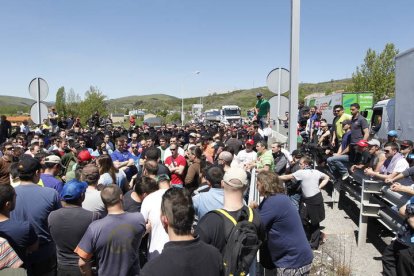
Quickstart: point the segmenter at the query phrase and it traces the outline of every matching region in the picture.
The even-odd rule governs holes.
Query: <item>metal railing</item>
[[[403,224],[403,218],[398,214],[398,209],[409,200],[411,196],[392,191],[389,186],[385,182],[359,177],[356,174],[356,177],[350,179],[350,185],[346,184],[341,187],[359,201],[360,212],[359,217],[359,221],[358,246],[365,245],[367,238],[367,231],[369,218],[374,218],[392,232],[396,234]],[[358,192],[360,193],[358,198]]]

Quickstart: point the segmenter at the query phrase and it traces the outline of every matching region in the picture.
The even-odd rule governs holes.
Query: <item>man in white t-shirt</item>
[[[164,244],[168,242],[169,238],[167,233],[162,224],[161,219],[161,207],[162,197],[166,191],[170,188],[170,180],[167,175],[163,175],[158,178],[158,182],[159,190],[148,195],[143,201],[141,208],[141,213],[144,217],[145,221],[151,225],[150,235],[150,243],[148,251],[148,261],[160,255],[164,248]]]
[[[256,161],[257,157],[257,153],[254,151],[253,150],[254,144],[254,140],[252,139],[248,139],[245,143],[245,149],[240,151],[234,159],[238,162],[239,166],[240,167],[246,170],[248,170],[248,166],[247,165],[254,161]]]
[[[365,169],[365,173],[370,176],[383,180],[392,179],[410,167],[407,161],[404,157],[399,151],[399,145],[394,142],[389,142],[384,145],[384,151],[386,159],[381,167],[380,172],[376,172],[372,170],[372,168]]]
[[[82,204],[82,208],[94,212],[99,212],[102,216],[106,215],[106,209],[103,202],[101,196],[101,192],[97,188],[97,184],[100,177],[99,170],[96,165],[92,164],[88,164],[82,169],[81,176],[81,180],[87,183],[88,185],[87,189],[85,193],[85,198]]]
[[[325,174],[317,170],[311,168],[312,158],[305,156],[300,159],[299,163],[300,169],[292,174],[279,176],[280,180],[284,181],[296,179],[297,181],[301,181],[302,198],[299,210],[303,225],[309,241],[310,245],[313,249],[318,249],[320,243],[324,241],[324,234],[320,231],[320,227],[319,223],[324,220],[325,216],[324,204],[322,195],[320,191],[329,181],[329,177]]]

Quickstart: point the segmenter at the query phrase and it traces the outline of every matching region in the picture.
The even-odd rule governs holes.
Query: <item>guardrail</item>
[[[359,203],[360,210],[359,221],[358,246],[362,246],[366,244],[367,236],[367,231],[369,218],[374,218],[392,232],[396,234],[403,224],[403,218],[398,214],[398,209],[409,200],[410,196],[408,195],[392,191],[389,186],[384,182],[371,179],[364,177],[362,172],[357,172],[350,180],[349,182],[339,188],[343,189],[355,198]]]
[[[403,224],[403,218],[398,214],[398,209],[410,199],[410,196],[389,190],[389,186],[384,182],[371,179],[364,174],[362,170],[357,170],[349,179],[349,183],[343,183],[334,181],[334,188],[332,197],[333,201],[333,209],[339,201],[339,194],[340,190],[344,190],[356,200],[359,204],[360,209],[359,222],[358,246],[366,244],[368,222],[370,218],[375,218],[391,232],[397,233]],[[283,143],[287,143],[287,137],[273,130],[272,134],[272,138],[278,142]]]

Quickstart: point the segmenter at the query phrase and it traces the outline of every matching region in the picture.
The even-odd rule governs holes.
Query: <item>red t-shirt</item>
[[[164,163],[166,164],[164,165],[170,166],[172,163],[174,167],[184,166],[185,168],[186,164],[186,161],[184,157],[180,155],[179,155],[175,158],[174,158],[171,156],[167,157],[167,158]],[[171,176],[171,184],[173,185],[180,184],[184,184],[184,172],[183,175],[180,175],[176,173],[172,173]]]

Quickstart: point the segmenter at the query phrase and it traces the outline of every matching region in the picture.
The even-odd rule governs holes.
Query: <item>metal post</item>
[[[281,72],[282,68],[280,67],[279,66],[278,85],[278,98],[277,115],[277,120],[276,118],[277,125],[277,129],[276,129],[279,134],[279,130],[280,122],[279,120],[280,116],[280,112],[281,96]]]
[[[367,232],[368,221],[368,217],[364,214],[364,201],[369,202],[370,200],[370,194],[365,192],[365,181],[362,182],[361,197],[360,212],[358,230],[358,246],[362,246],[366,244]]]
[[[184,99],[182,94],[181,103],[181,125],[184,126],[184,118],[185,120],[184,115]],[[183,90],[181,93],[183,94]]]
[[[40,97],[40,78],[37,78],[37,102],[38,112],[38,116],[39,124],[43,123],[41,121],[41,114]]]
[[[291,0],[291,44],[290,67],[290,96],[289,119],[290,117],[289,126],[289,151],[291,152],[297,148],[297,133],[298,111],[298,102],[299,68],[299,45],[300,23],[300,0]]]

